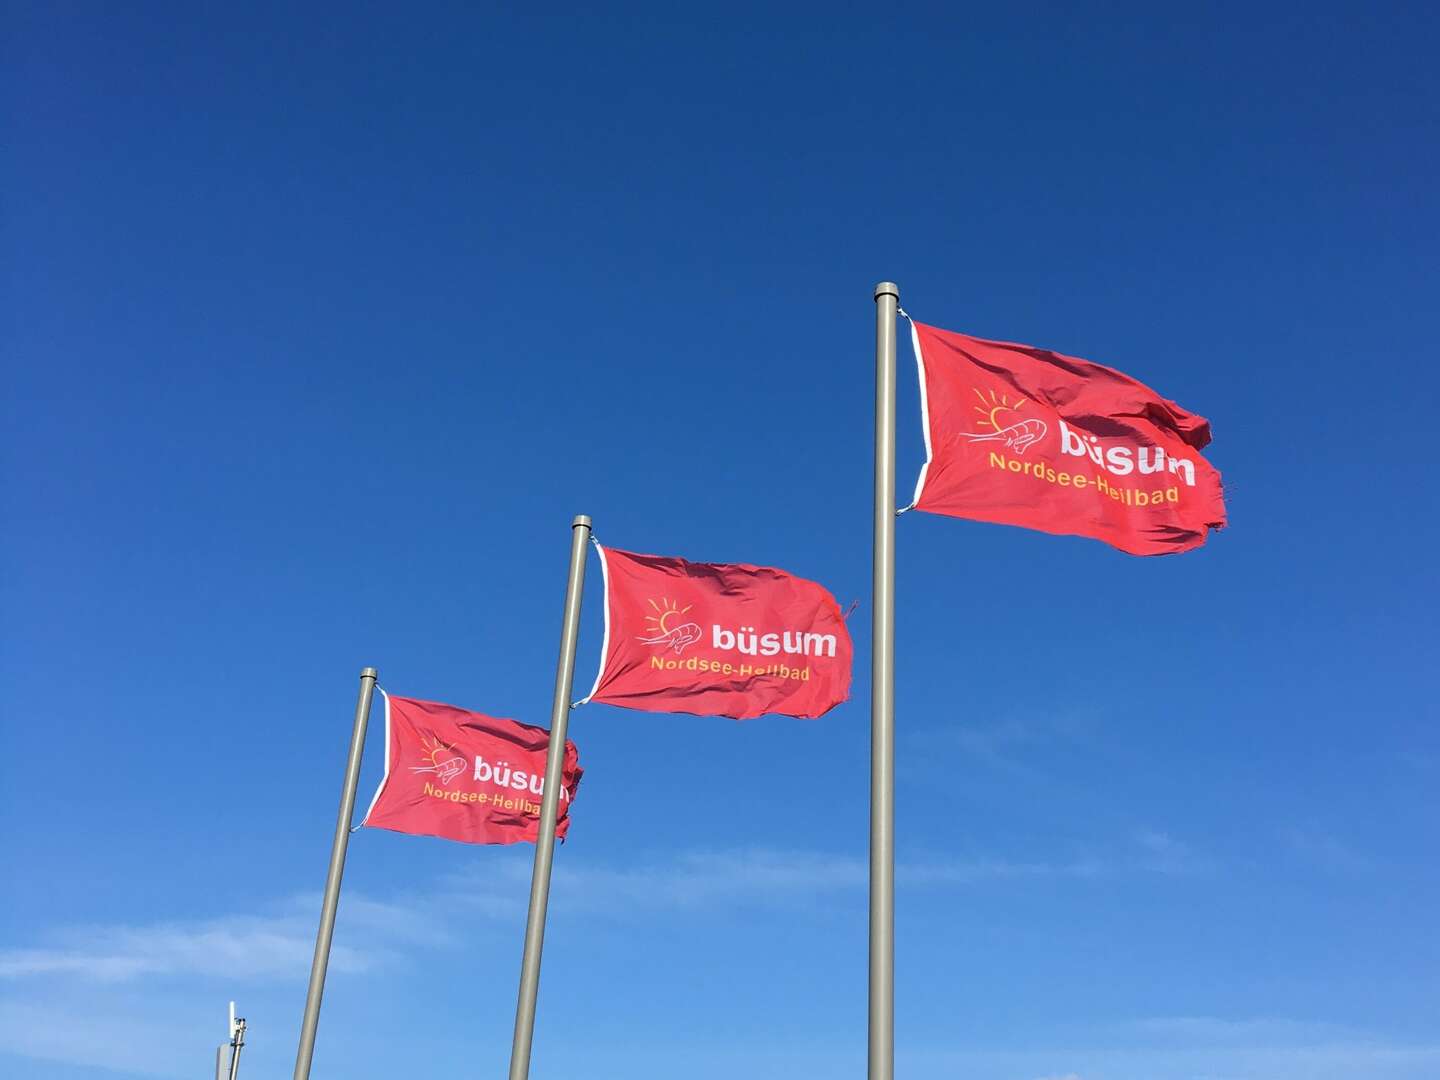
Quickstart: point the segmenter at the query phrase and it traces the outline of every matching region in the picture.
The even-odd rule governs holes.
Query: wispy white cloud
[[[1147,828],[1136,832],[1135,840],[1142,852],[1140,863],[1144,869],[1157,873],[1173,875],[1190,875],[1202,873],[1213,869],[1213,862],[1195,851],[1190,845],[1163,831]]]
[[[986,765],[1008,772],[1031,774],[1035,770],[1025,760],[1027,753],[1057,744],[1068,744],[1082,741],[1094,727],[1094,717],[1077,713],[1052,713],[1044,716],[1010,716],[991,723],[968,723],[955,726],[948,734],[960,751]]]
[[[1280,830],[1279,835],[1281,840],[1295,856],[1326,871],[1340,874],[1365,873],[1375,868],[1372,860],[1338,837],[1322,830],[1291,827]]]
[[[108,982],[182,974],[257,980],[303,975],[311,958],[320,897],[303,894],[278,903],[266,914],[66,928],[36,945],[0,950],[0,978],[68,977]],[[554,873],[551,911],[557,917],[603,916],[617,917],[701,908],[789,907],[839,895],[861,900],[868,880],[868,861],[853,855],[761,848],[682,852],[620,866],[569,858],[561,851]],[[331,955],[332,972],[361,972],[396,962],[411,951],[443,947],[453,940],[458,911],[468,920],[515,919],[524,915],[531,869],[528,852],[500,852],[481,870],[443,877],[430,888],[381,900],[349,891],[342,898],[339,931]],[[1111,860],[936,859],[901,862],[896,877],[901,889],[936,890],[977,887],[984,883],[1091,877],[1133,868],[1123,854]],[[1148,869],[1172,872],[1193,862],[1194,856],[1164,833],[1142,834]]]
[[[292,916],[264,917],[235,916],[200,921],[163,923],[144,926],[109,925],[68,930],[58,935],[54,943],[41,948],[13,949],[0,953],[0,977],[11,978],[40,975],[76,975],[99,980],[125,980],[141,976],[179,973],[220,974],[253,977],[288,971],[304,961],[313,945],[313,923],[308,938],[301,920]],[[342,946],[334,951],[332,962],[340,970],[363,968],[363,958]]]
[[[114,924],[68,928],[57,933],[43,946],[0,950],[0,978],[12,979],[39,976],[74,976],[97,981],[124,981],[141,977],[182,974],[247,979],[294,975],[307,969],[312,956],[320,903],[319,895],[301,895],[276,905],[272,914],[169,921],[137,925]],[[331,971],[363,972],[394,956],[400,946],[443,944],[450,936],[412,903],[378,901],[357,893],[343,897],[343,916],[347,928],[356,928],[366,943],[364,949],[337,941],[331,949]]]
[[[160,1010],[137,1010],[132,1004],[113,999],[105,1003],[72,1004],[57,1000],[34,1002],[0,997],[0,1051],[32,1059],[105,1070],[104,1076],[115,1075],[115,1071],[146,1076],[176,1077],[195,1076],[198,1054],[186,1054],[197,1043],[195,1018],[169,1002],[168,1014]],[[215,1046],[220,1042],[219,1024],[215,1024]]]
[[[694,850],[621,865],[567,859],[561,851],[553,871],[551,909],[553,915],[619,915],[720,905],[739,906],[754,904],[776,907],[800,903],[825,894],[863,889],[868,873],[866,864],[857,858],[812,852],[764,849]],[[451,903],[494,913],[524,910],[531,871],[530,859],[507,858],[485,867],[448,876],[439,886]]]
[[[1011,1050],[1003,1048],[927,1048],[903,1054],[908,1073],[925,1076],[967,1075],[977,1077],[1036,1076],[1041,1080],[1077,1080],[1092,1076],[1115,1080],[1270,1080],[1280,1077],[1303,1077],[1307,1080],[1425,1080],[1440,1073],[1440,1044],[1397,1041],[1379,1034],[1326,1023],[1270,1018],[1226,1018],[1197,1016],[1152,1018],[1088,1029],[1087,1045],[1065,1045],[1069,1040],[1056,1040],[1056,1045]],[[1055,1060],[1074,1064],[1072,1071],[1055,1073]]]
[[[968,885],[987,881],[1046,878],[1090,878],[1106,873],[1110,866],[1102,860],[1090,858],[1058,861],[1020,861],[997,859],[949,860],[904,864],[897,867],[897,879],[901,885],[925,886]]]
[[[681,908],[719,904],[788,904],[829,893],[859,889],[867,880],[868,866],[857,858],[811,852],[754,849],[688,852],[641,867],[625,868],[580,865],[559,869],[556,881],[591,909],[624,910],[636,905],[648,908]]]
[[[623,867],[580,862],[556,865],[551,909],[559,913],[619,914],[712,906],[787,906],[837,894],[863,895],[868,881],[868,860],[854,856],[769,848],[686,852]],[[902,862],[896,867],[897,882],[900,888],[939,889],[977,885],[985,882],[1053,877],[1088,877],[1105,871],[1099,860],[1029,861],[982,858],[969,860],[951,859]],[[448,891],[491,908],[500,903],[502,896],[516,896],[515,884],[529,881],[529,862],[511,864],[502,873],[472,871],[451,880]]]
[[[1353,1028],[1328,1022],[1306,1021],[1275,1017],[1230,1018],[1209,1016],[1156,1016],[1116,1026],[1115,1033],[1131,1042],[1137,1037],[1147,1040],[1211,1044],[1300,1045],[1363,1039],[1363,1033]]]

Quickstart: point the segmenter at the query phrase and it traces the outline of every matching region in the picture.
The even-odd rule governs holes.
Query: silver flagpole
[[[563,770],[588,542],[591,534],[591,518],[579,514],[572,523],[572,542],[559,657],[552,706],[550,733],[525,938],[509,1074],[509,1080],[528,1080],[543,943],[551,877],[559,797],[563,781]]]
[[[875,458],[873,542],[871,804],[870,875],[868,1080],[894,1080],[894,592],[896,325],[899,292],[896,284],[884,281],[875,287],[876,329]]]
[[[379,675],[374,667],[365,667],[360,674],[360,688],[330,862],[328,870],[297,1055],[293,1076],[295,1080],[308,1080],[325,981],[342,877],[343,873],[364,745],[373,693]]]

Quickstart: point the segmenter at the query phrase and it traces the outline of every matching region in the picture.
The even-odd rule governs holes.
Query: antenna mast
[[[240,1056],[245,1043],[246,1021],[243,1017],[235,1017],[235,1001],[230,1001],[229,1006],[229,1041],[220,1045],[217,1049],[216,1064],[216,1080],[237,1080]],[[227,1051],[229,1051],[227,1066]]]

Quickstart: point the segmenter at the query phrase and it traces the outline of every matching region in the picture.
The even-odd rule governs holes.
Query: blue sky
[[[359,668],[375,664],[387,689],[544,723],[550,698],[571,516],[589,512],[602,542],[634,550],[784,566],[859,602],[853,699],[820,721],[728,721],[584,707],[571,720],[587,775],[557,867],[533,1076],[864,1076],[872,285],[893,278],[915,317],[951,329],[1036,344],[1117,366],[1212,420],[1232,525],[1198,553],[1144,561],[1087,541],[913,514],[898,521],[898,1063],[906,1080],[1419,1080],[1440,1075],[1435,656],[1434,477],[1437,16],[1426,6],[980,6],[639,8],[518,14],[470,6],[5,5],[3,289],[3,724],[0,1073],[40,1080],[204,1075],[233,997],[252,1029],[242,1076],[289,1077]],[[508,1052],[531,853],[363,831],[353,838],[314,1075],[501,1074]],[[901,348],[899,488],[908,491],[922,455],[912,361]],[[599,573],[592,557],[576,683],[589,685],[600,645]],[[382,763],[376,727],[361,782],[368,795]]]

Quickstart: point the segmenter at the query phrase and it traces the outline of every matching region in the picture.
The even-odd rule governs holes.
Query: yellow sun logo
[[[997,432],[1008,425],[1001,422],[1002,413],[1017,411],[1026,404],[1026,400],[1018,395],[1015,403],[1010,403],[1006,394],[997,395],[993,389],[989,391],[988,401],[985,392],[971,387],[981,403],[973,408],[982,415],[983,419],[979,421],[977,426]]]
[[[654,614],[645,614],[646,635],[638,638],[643,644],[671,649],[678,657],[690,645],[700,640],[702,630],[697,623],[685,620],[685,616],[694,605],[679,606],[675,601],[662,597],[659,603],[654,598],[647,600]]]
[[[422,740],[421,748],[425,758],[429,760],[432,765],[439,765],[442,761],[454,756],[454,749],[433,736],[429,736]]]
[[[410,767],[410,771],[416,773],[435,773],[442,783],[448,785],[450,781],[464,771],[466,766],[464,758],[458,755],[454,748],[430,734],[421,740],[422,759],[429,761],[428,765]]]
[[[682,608],[668,598],[662,598],[659,604],[652,598],[648,602],[656,614],[646,616],[647,630],[657,637],[663,637],[669,634],[675,623],[694,606],[689,604]]]

